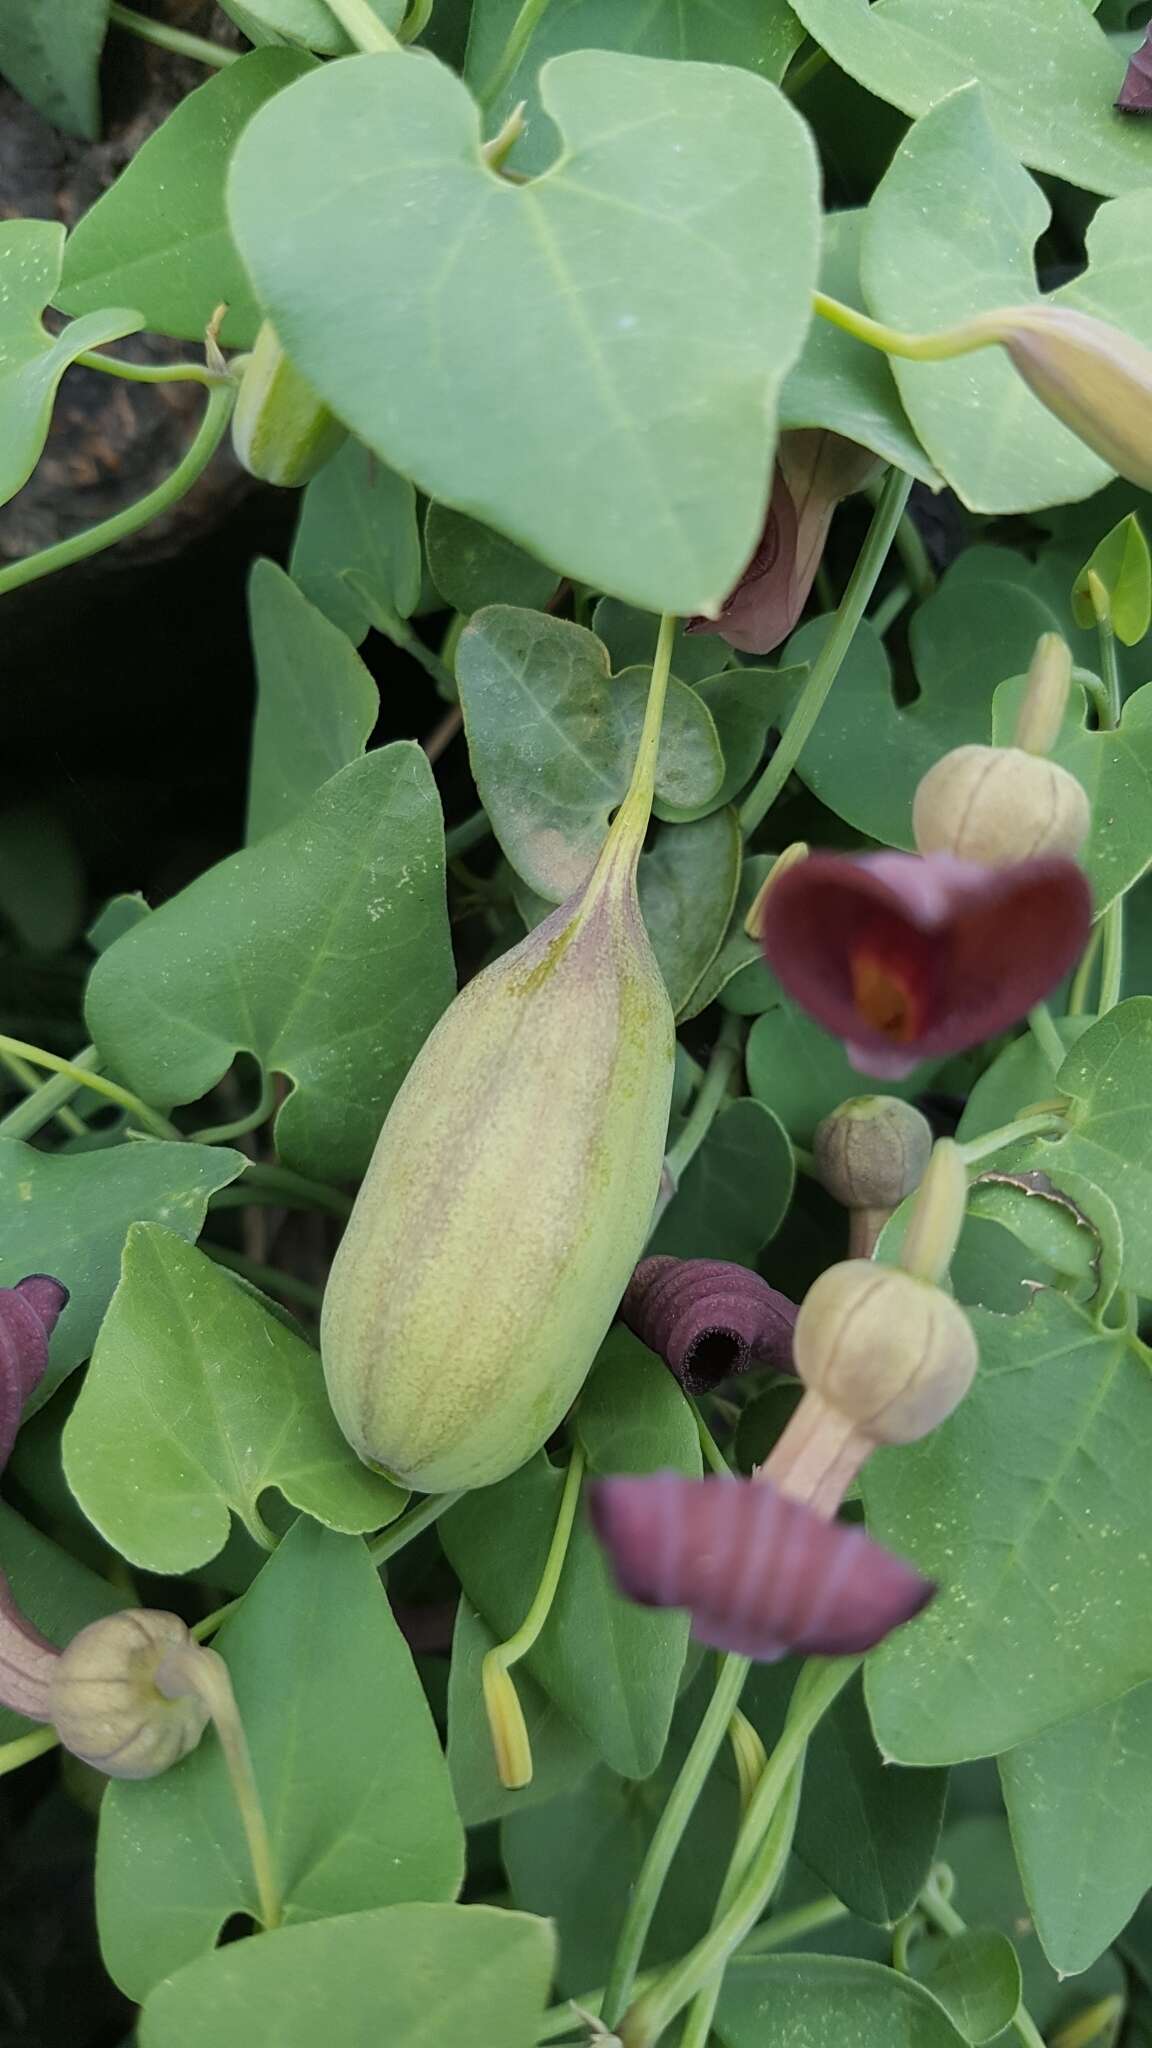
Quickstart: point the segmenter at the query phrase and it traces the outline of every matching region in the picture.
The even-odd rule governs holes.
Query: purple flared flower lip
[[[18,1428],[22,1409],[47,1369],[50,1335],[68,1299],[68,1289],[48,1275],[28,1275],[11,1288],[0,1288],[0,1472],[8,1460]]]
[[[1120,91],[1114,104],[1117,110],[1124,114],[1142,116],[1152,115],[1152,23],[1149,23],[1143,40],[1130,59]]]
[[[924,1059],[957,1052],[1006,1030],[1046,995],[1074,965],[1084,949],[1092,922],[1091,893],[1082,871],[1069,858],[1045,856],[994,869],[944,856],[887,852],[859,857],[817,852],[788,869],[766,894],[761,937],[766,959],[789,996],[846,1045],[859,1070],[889,1078],[901,1077]],[[869,1020],[859,1006],[853,970],[862,958],[874,957],[906,982],[918,1013],[914,1029],[898,1038]]]
[[[687,1391],[697,1394],[757,1364],[785,1372],[793,1371],[791,1345],[798,1307],[755,1272],[736,1263],[702,1259],[686,1260],[659,1254],[643,1260],[637,1267],[621,1304],[620,1317],[644,1345],[661,1356]]]
[[[692,1479],[666,1471],[649,1475],[600,1479],[589,1488],[592,1525],[610,1557],[621,1592],[641,1604],[689,1609],[694,1637],[711,1646],[770,1663],[790,1654],[846,1655],[867,1650],[929,1603],[936,1587],[910,1564],[874,1543],[860,1527],[827,1520],[765,1482],[719,1477]]]

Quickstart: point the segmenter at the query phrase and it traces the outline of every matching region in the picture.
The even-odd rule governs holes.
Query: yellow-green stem
[[[180,1139],[182,1134],[165,1118],[153,1110],[135,1094],[103,1076],[29,1043],[0,1034],[0,1052],[25,1060],[32,1065],[66,1077],[76,1083],[112,1101],[132,1115],[154,1136],[165,1139]]]
[[[531,1651],[548,1619],[559,1588],[579,1501],[586,1463],[582,1445],[577,1441],[573,1446],[550,1546],[537,1590],[523,1622],[511,1637],[491,1649],[483,1660],[482,1674],[485,1698],[502,1783],[514,1789],[531,1782],[533,1768],[530,1743],[514,1686],[509,1676],[510,1668]]]

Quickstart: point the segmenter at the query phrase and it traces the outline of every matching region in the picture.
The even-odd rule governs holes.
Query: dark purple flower
[[[1051,855],[993,869],[944,855],[924,856],[887,852],[861,856],[815,854],[789,868],[765,894],[761,940],[767,960],[788,995],[845,1044],[852,1065],[869,1074],[899,1079],[924,1059],[960,1051],[1007,1029],[1045,996],[1074,964],[1084,949],[1091,923],[1091,897],[1085,877],[1072,860]]]
[[[737,1264],[703,1259],[683,1260],[668,1256],[655,1256],[644,1259],[637,1267],[621,1304],[620,1317],[639,1339],[662,1358],[689,1393],[700,1393],[757,1363],[788,1373],[792,1370],[791,1341],[798,1308],[753,1271]]]
[[[860,1527],[828,1520],[766,1482],[719,1477],[689,1479],[671,1471],[651,1475],[603,1479],[589,1488],[593,1526],[609,1554],[620,1589],[632,1599],[650,1606],[689,1608],[695,1638],[712,1646],[770,1663],[791,1654],[842,1655],[865,1651],[923,1608],[936,1588],[910,1565],[873,1542]]]
[[[1116,109],[1126,115],[1152,115],[1152,23],[1149,23],[1143,40],[1130,59],[1115,105]]]
[[[6,1463],[14,1443],[23,1407],[47,1368],[49,1337],[68,1299],[68,1292],[59,1281],[44,1275],[30,1275],[10,1288],[0,1288],[0,1472]]]
[[[778,442],[771,498],[758,547],[715,619],[692,617],[685,630],[694,633],[715,633],[742,652],[768,653],[786,639],[800,619],[822,557],[834,511],[842,498],[861,488],[878,466],[875,455],[824,428],[786,431]]]

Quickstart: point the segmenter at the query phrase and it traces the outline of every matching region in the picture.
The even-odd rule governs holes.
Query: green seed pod
[[[251,475],[264,482],[285,487],[302,487],[321,469],[345,439],[348,431],[329,411],[283,351],[272,325],[266,321],[260,328],[252,353],[239,364],[240,386],[232,421],[232,439],[236,456]]]
[[[209,1708],[198,1696],[183,1692],[173,1698],[159,1688],[156,1676],[173,1651],[210,1659],[215,1654],[196,1647],[185,1624],[172,1613],[134,1609],[110,1616],[81,1629],[55,1661],[49,1683],[48,1712],[66,1750],[114,1778],[137,1779],[157,1776],[197,1746],[209,1718]]]
[[[649,806],[633,785],[588,885],[462,991],[428,1039],[391,1108],[331,1273],[323,1305],[321,1345],[330,1399],[342,1430],[362,1458],[411,1488],[435,1492],[490,1485],[517,1468],[543,1444],[579,1391],[643,1248],[659,1187],[673,1072],[674,1028],[668,997],[640,915],[634,875]]]
[[[920,1183],[932,1152],[932,1131],[925,1117],[913,1106],[895,1097],[868,1095],[847,1100],[821,1122],[814,1135],[812,1148],[817,1175],[828,1193],[849,1210],[894,1210]]]
[[[1018,747],[1000,748],[973,744],[960,747],[942,757],[921,780],[914,799],[913,827],[917,848],[923,854],[945,853],[994,868],[1041,855],[1063,855],[1074,859],[1088,835],[1092,810],[1081,782],[1056,763]]]
[[[819,1276],[803,1302],[794,1333],[794,1363],[804,1384],[873,1443],[906,1443],[926,1435],[953,1411],[968,1390],[979,1359],[972,1327],[960,1306],[939,1288],[909,1272],[860,1259],[837,1264]]]

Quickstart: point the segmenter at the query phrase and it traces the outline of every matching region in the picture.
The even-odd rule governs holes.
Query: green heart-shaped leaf
[[[358,646],[369,631],[368,597],[382,610],[408,619],[420,601],[422,564],[413,487],[354,439],[348,440],[305,489],[290,561],[290,574],[309,599]]]
[[[120,1284],[108,1310],[80,1396],[64,1430],[64,1458],[69,1484],[89,1519],[134,1565],[174,1574],[193,1570],[214,1558],[228,1538],[233,1513],[261,1543],[267,1540],[258,1515],[261,1494],[274,1487],[293,1505],[340,1531],[360,1532],[389,1523],[404,1505],[404,1492],[362,1465],[341,1436],[327,1402],[318,1356],[261,1298],[244,1290],[205,1254],[155,1225],[140,1224],[128,1233]]]
[[[915,125],[902,144],[868,207],[861,273],[869,308],[880,320],[914,332],[945,327],[996,307],[1038,305],[1042,298],[1036,281],[1034,247],[1051,218],[1048,201],[998,133],[977,85],[954,93]],[[1110,468],[1034,396],[1001,348],[991,347],[948,361],[924,363],[892,360],[895,377],[913,427],[946,480],[970,508],[984,512],[1021,512],[1087,496],[1108,480]],[[1044,304],[1089,312],[1152,344],[1152,300],[1147,263],[1135,256],[1152,242],[1151,137],[1143,188],[1099,209],[1086,233],[1088,266],[1084,274],[1043,298]],[[1057,0],[1075,13],[1090,36],[1097,33],[1081,0]]]
[[[1014,0],[1008,9],[995,0],[835,0],[791,0],[805,28],[841,68],[876,95],[914,116],[923,115],[975,78],[987,96],[996,131],[1023,161],[1098,193],[1120,193],[1152,182],[1152,134],[1147,123],[1118,120],[1112,108],[1124,74],[1124,57],[1094,21],[1085,0]],[[945,196],[970,201],[979,164],[973,159],[963,184]],[[972,206],[971,220],[979,220],[980,207]]]
[[[143,323],[138,312],[107,306],[107,294],[97,300],[95,309],[54,336],[43,327],[41,315],[57,293],[65,245],[65,231],[58,223],[34,220],[0,222],[0,265],[6,285],[0,303],[0,505],[9,502],[30,478],[47,439],[57,389],[66,370],[82,353],[137,331]]]
[[[94,1038],[124,1079],[148,1100],[167,1107],[197,1099],[215,1085],[241,1050],[296,1083],[275,1122],[282,1161],[319,1178],[344,1179],[364,1171],[384,1115],[412,1059],[452,995],[453,971],[444,895],[442,826],[437,792],[425,754],[410,742],[397,742],[342,770],[282,829],[216,866],[117,941],[98,961],[89,983],[86,1015]]]
[[[0,17],[0,72],[45,118],[69,132],[92,140],[100,131],[99,64],[108,22],[108,0],[10,0],[5,0]]]
[[[814,154],[808,130],[776,89],[747,72],[583,51],[550,61],[540,78],[543,101],[565,135],[564,153],[541,179],[518,185],[496,175],[482,157],[479,113],[463,84],[434,62],[389,55],[349,59],[306,78],[259,113],[237,147],[230,182],[231,221],[257,292],[301,372],[362,439],[429,494],[503,532],[558,569],[651,610],[713,611],[751,556],[762,525],[777,390],[804,337],[819,245]]]
[[[1076,579],[1072,594],[1073,613],[1078,625],[1089,630],[1096,625],[1096,612],[1089,579],[1094,575],[1102,585],[1107,600],[1109,622],[1117,638],[1128,647],[1138,644],[1147,634],[1152,617],[1152,564],[1148,543],[1136,514],[1131,512],[1100,541]]]
[[[291,821],[329,778],[362,756],[380,711],[377,685],[345,635],[314,606],[276,563],[262,559],[253,566],[249,581],[250,628],[258,688],[250,765],[247,837],[251,843]]]

